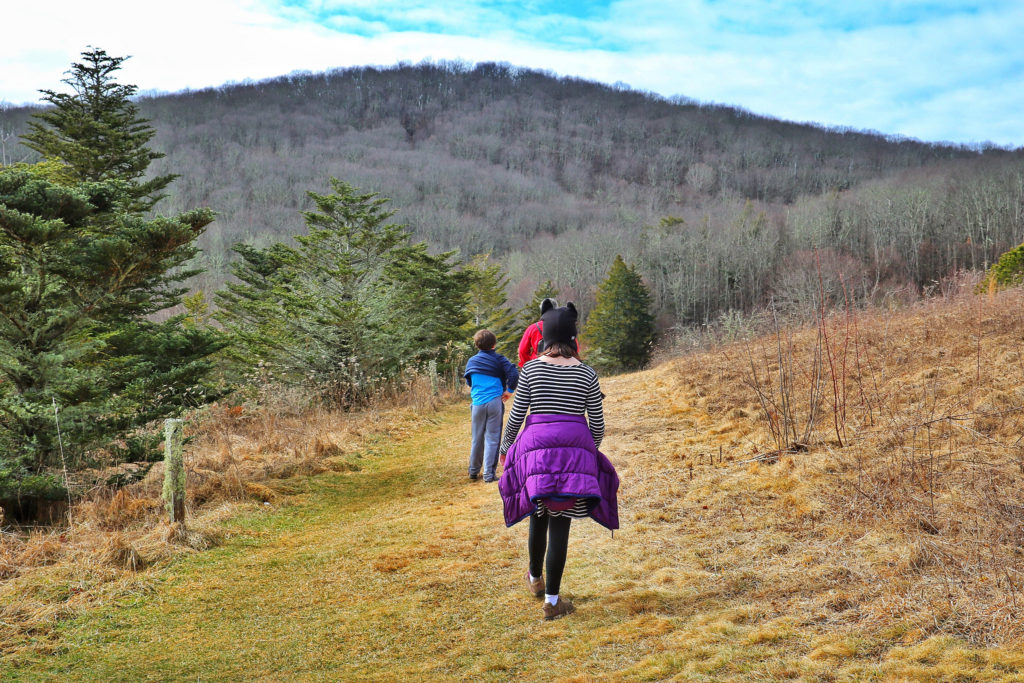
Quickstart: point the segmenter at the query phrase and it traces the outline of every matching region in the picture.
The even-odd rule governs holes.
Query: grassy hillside
[[[609,434],[603,448],[620,471],[622,527],[613,537],[589,520],[574,524],[564,587],[579,607],[575,615],[547,624],[519,576],[526,564],[525,527],[504,528],[496,489],[464,478],[469,412],[462,400],[411,421],[348,423],[327,415],[296,422],[232,418],[219,421],[189,455],[209,506],[219,499],[210,490],[233,486],[270,501],[213,527],[223,539],[218,547],[136,572],[108,569],[116,576],[104,581],[54,554],[51,567],[24,569],[0,588],[0,621],[11,625],[0,649],[8,678],[212,678],[562,680],[1019,680],[1024,674],[1019,605],[1023,605],[1020,510],[1024,509],[1019,441],[1024,400],[1024,293],[1012,291],[992,296],[953,295],[906,309],[835,317],[814,328],[732,343],[640,373],[603,378]],[[781,451],[773,434],[780,376],[788,376],[789,415],[803,425],[818,385],[817,424],[806,443],[786,443]],[[64,608],[20,630],[17,622],[42,604]],[[266,473],[303,452],[306,466]]]

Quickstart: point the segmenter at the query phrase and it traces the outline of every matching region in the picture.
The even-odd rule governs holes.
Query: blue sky
[[[736,106],[784,119],[871,130],[929,140],[1024,146],[1024,0],[785,1],[781,0],[521,0],[432,1],[362,0],[178,0],[174,3],[142,3],[135,0],[50,0],[22,7],[5,17],[5,38],[0,43],[0,102],[34,102],[39,88],[59,88],[63,72],[87,44],[102,47],[112,54],[132,55],[121,77],[145,90],[171,91],[343,66],[434,60],[497,61],[610,83],[623,82],[637,89]]]

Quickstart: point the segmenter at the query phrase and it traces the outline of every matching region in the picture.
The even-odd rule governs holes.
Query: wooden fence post
[[[172,523],[183,522],[185,517],[185,474],[183,462],[182,429],[183,420],[177,419],[166,419],[164,423],[165,443],[165,473],[163,491],[163,498]]]
[[[437,372],[437,363],[433,359],[428,362],[428,372],[430,376],[432,394],[436,396],[439,392],[439,380]]]

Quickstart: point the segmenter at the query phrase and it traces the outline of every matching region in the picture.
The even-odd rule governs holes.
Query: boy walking
[[[502,355],[494,351],[496,336],[485,328],[474,335],[474,343],[479,352],[468,360],[464,376],[471,389],[472,407],[472,444],[468,471],[470,480],[476,480],[482,469],[484,482],[496,481],[497,452],[501,435],[504,402],[516,388],[520,376],[516,367]]]

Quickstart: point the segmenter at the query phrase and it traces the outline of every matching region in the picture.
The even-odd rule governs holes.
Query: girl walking
[[[499,453],[504,468],[499,484],[507,527],[529,517],[529,568],[525,576],[531,593],[544,598],[543,613],[548,620],[574,612],[572,602],[560,596],[560,585],[567,554],[569,532],[572,519],[589,516],[607,528],[618,529],[617,490],[619,481],[613,466],[598,449],[604,435],[603,398],[596,372],[579,358],[576,341],[577,312],[571,301],[567,306],[546,311],[542,316],[544,349],[539,357],[524,364]]]

